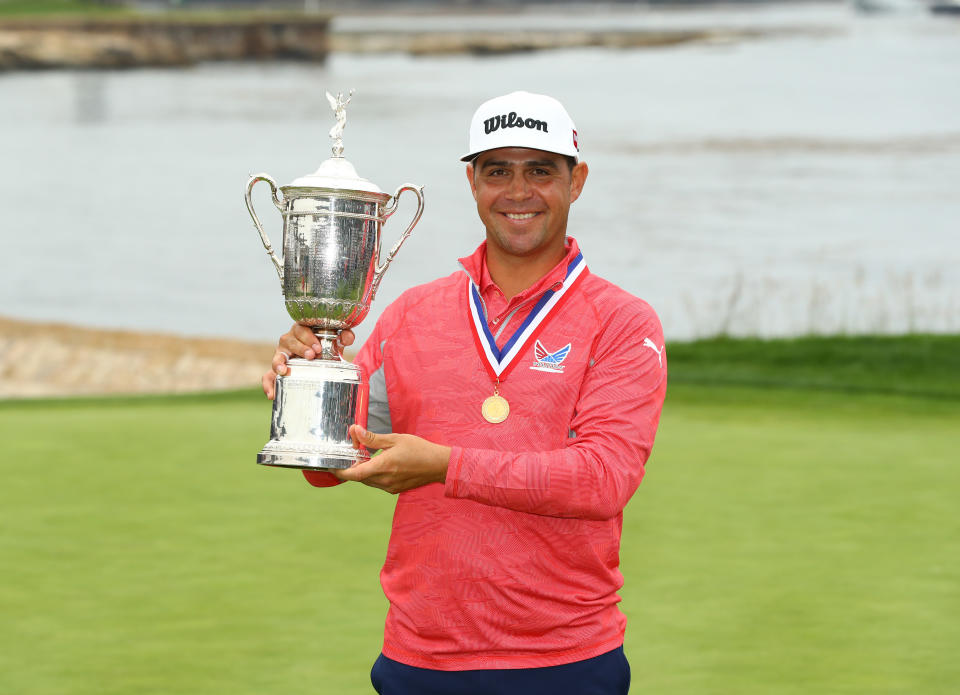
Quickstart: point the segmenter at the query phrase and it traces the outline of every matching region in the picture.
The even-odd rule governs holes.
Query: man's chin
[[[528,233],[494,234],[493,243],[508,255],[519,257],[527,257],[534,256],[546,250],[548,245],[541,233],[532,230]]]

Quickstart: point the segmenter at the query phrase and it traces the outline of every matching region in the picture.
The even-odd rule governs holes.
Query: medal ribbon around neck
[[[517,362],[517,357],[535,340],[551,318],[558,313],[564,301],[587,273],[587,268],[581,252],[568,263],[566,277],[560,289],[554,290],[547,290],[534,306],[530,313],[501,349],[497,347],[495,339],[488,327],[478,287],[471,279],[468,283],[468,302],[470,309],[475,344],[488,373],[497,386],[504,381]]]

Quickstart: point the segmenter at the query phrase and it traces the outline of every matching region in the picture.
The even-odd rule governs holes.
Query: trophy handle
[[[372,302],[381,281],[386,270],[403,243],[409,236],[422,215],[424,207],[423,187],[410,184],[403,184],[392,197],[389,205],[385,208],[383,216],[384,222],[397,211],[399,198],[403,191],[411,190],[418,199],[418,209],[410,224],[390,251],[385,261],[377,266],[374,278],[367,296],[364,300],[365,303]]]
[[[247,208],[250,215],[260,236],[262,242],[277,272],[282,285],[284,280],[283,265],[273,250],[271,243],[254,209],[251,195],[253,186],[259,181],[266,181],[270,186],[274,205],[282,212],[283,208],[282,198],[278,194],[276,181],[264,172],[251,176],[246,185],[245,198]]]

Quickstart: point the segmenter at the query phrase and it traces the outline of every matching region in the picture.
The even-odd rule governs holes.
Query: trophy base
[[[340,470],[351,467],[355,463],[369,459],[368,455],[354,449],[354,456],[346,457],[330,454],[323,454],[308,452],[297,452],[293,451],[281,452],[263,450],[257,456],[257,464],[276,467],[323,471]]]
[[[356,366],[341,360],[295,358],[288,361],[288,374],[277,377],[271,424],[271,438],[257,456],[257,464],[277,467],[316,470],[344,469],[370,458],[365,449],[354,449],[349,434],[349,426],[355,423],[365,427],[369,387]]]

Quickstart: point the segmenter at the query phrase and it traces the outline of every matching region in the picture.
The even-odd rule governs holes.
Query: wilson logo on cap
[[[519,117],[515,111],[505,115],[498,115],[484,120],[484,126],[485,134],[490,134],[501,128],[524,128],[535,129],[544,132],[548,132],[548,125],[546,121],[530,118]]]

